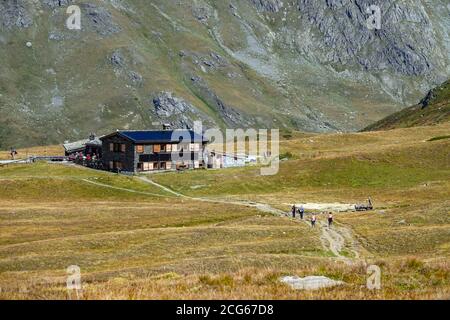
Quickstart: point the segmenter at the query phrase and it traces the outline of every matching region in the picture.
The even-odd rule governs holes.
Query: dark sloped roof
[[[162,143],[166,142],[171,143],[178,143],[181,137],[184,142],[188,142],[184,139],[189,139],[193,142],[198,141],[207,142],[208,140],[200,134],[194,133],[194,131],[185,129],[178,130],[174,130],[152,131],[119,131],[116,133],[136,143],[156,143],[160,142]]]
[[[77,141],[64,144],[63,145],[64,148],[66,152],[74,152],[82,150],[88,145],[91,146],[100,146],[102,145],[101,140],[101,138],[96,137],[93,139],[85,139]]]

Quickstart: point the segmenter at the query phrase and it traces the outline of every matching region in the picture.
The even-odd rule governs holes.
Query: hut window
[[[154,145],[153,147],[153,151],[154,153],[158,153],[161,152],[161,145],[157,144],[159,145]]]
[[[110,145],[110,149],[111,151],[115,152],[125,152],[125,144],[121,144],[116,143]],[[112,151],[111,149],[111,145],[112,145]],[[123,151],[122,150],[123,148]]]
[[[177,150],[177,144],[172,144],[171,148],[172,150],[172,152],[176,152]]]
[[[171,144],[167,144],[166,147],[166,151],[168,152],[172,152],[172,145]]]
[[[115,144],[111,143],[109,145],[110,152],[114,152],[114,145]]]
[[[121,152],[124,153],[126,152],[126,144],[121,144],[120,147]]]
[[[145,171],[149,171],[153,170],[153,163],[146,162],[144,163],[143,164],[143,170]]]
[[[136,152],[139,153],[144,153],[144,146],[142,145],[137,145],[136,148]]]
[[[198,143],[192,143],[191,145],[190,143],[189,150],[191,151],[198,152],[200,150],[199,145]]]
[[[114,169],[114,162],[112,161],[109,162],[109,167],[111,170]]]

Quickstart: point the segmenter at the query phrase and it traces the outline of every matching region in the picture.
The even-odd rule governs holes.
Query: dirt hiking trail
[[[330,251],[335,255],[337,259],[342,261],[348,264],[352,264],[356,262],[360,259],[360,255],[357,249],[357,244],[355,240],[352,236],[351,230],[342,225],[330,227],[323,221],[318,224],[321,230],[321,237],[320,237],[323,248]],[[212,199],[188,196],[181,193],[177,192],[146,177],[139,177],[140,180],[153,185],[175,196],[196,201],[237,205],[255,208],[263,212],[279,216],[289,217],[290,213],[273,207],[268,204],[243,200],[241,201],[225,199]],[[295,219],[295,221],[309,225],[309,221],[306,219]]]

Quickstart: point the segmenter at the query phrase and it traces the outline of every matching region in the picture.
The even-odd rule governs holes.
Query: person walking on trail
[[[296,209],[297,211],[295,204],[294,204],[292,208],[292,215],[294,219],[296,216]]]
[[[333,216],[332,212],[329,212],[328,215],[328,227],[330,228],[332,226],[333,222]]]
[[[302,221],[304,218],[304,210],[303,206],[301,206],[298,211],[299,211],[300,217]]]
[[[311,218],[311,225],[314,229],[316,224],[317,218],[315,214],[314,213]]]
[[[10,153],[12,160],[15,160],[15,156],[19,153],[15,150],[17,149],[11,148]]]

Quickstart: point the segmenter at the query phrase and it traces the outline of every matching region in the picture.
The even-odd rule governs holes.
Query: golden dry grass
[[[274,177],[259,177],[257,168],[234,169],[155,175],[152,179],[189,195],[223,199],[242,199],[263,202],[287,211],[291,202],[361,202],[370,194],[377,208],[374,212],[336,214],[337,232],[346,239],[340,255],[350,257],[351,265],[332,255],[320,229],[313,230],[306,224],[284,217],[277,217],[243,205],[196,201],[192,199],[180,198],[137,179],[73,167],[40,163],[32,165],[15,165],[0,169],[0,299],[67,299],[68,294],[65,288],[66,268],[73,264],[81,266],[84,299],[446,299],[450,298],[450,196],[448,140],[426,141],[449,131],[447,125],[361,134],[317,135],[294,133],[290,139],[282,141],[282,151],[293,155],[290,160],[282,163],[279,175]],[[284,275],[323,275],[346,282],[344,286],[316,291],[295,291],[277,281]],[[366,264],[378,264],[382,270],[382,290],[373,292],[366,288]],[[354,259],[353,249],[358,250],[361,259]],[[103,184],[112,188],[90,184],[85,180]]]
[[[23,148],[15,150],[19,153],[14,157],[17,159],[25,159],[30,156],[36,155],[45,156],[64,156],[64,148],[60,145],[52,145],[54,146],[35,147]],[[10,150],[0,150],[0,160],[11,160]]]

